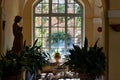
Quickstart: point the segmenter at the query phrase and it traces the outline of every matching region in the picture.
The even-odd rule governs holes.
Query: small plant
[[[54,57],[55,58],[61,58],[61,56],[59,52],[57,52],[59,51],[55,52]]]
[[[54,53],[54,60],[55,58],[56,62],[60,62],[59,61],[61,57],[61,56],[58,50]]]

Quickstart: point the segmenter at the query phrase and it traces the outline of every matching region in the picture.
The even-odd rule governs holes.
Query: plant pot
[[[22,80],[22,74],[21,73],[19,74],[8,76],[3,76],[1,80]]]
[[[95,80],[96,77],[94,75],[90,74],[80,74],[78,75],[80,78],[80,80]]]

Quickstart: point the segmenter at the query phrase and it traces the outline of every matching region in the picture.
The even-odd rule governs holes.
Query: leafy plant
[[[41,46],[36,46],[37,40],[39,39],[37,39],[32,46],[26,46],[25,42],[24,44],[24,48],[23,53],[25,53],[26,63],[27,63],[26,68],[27,70],[31,72],[32,73],[30,74],[35,73],[35,71],[40,70],[42,70],[43,66],[49,63],[49,54],[45,53],[41,48]]]
[[[51,35],[52,44],[58,43],[61,39],[62,40],[64,41],[65,39],[65,32],[53,32]],[[67,36],[67,40],[71,40],[71,35],[69,34],[66,35]],[[48,38],[47,41],[49,40]]]
[[[32,46],[27,46],[25,41],[24,43],[24,46],[22,52],[21,50],[20,54],[17,54],[12,51],[13,50],[8,50],[5,55],[1,55],[0,64],[0,76],[3,77],[11,76],[16,75],[20,73],[25,70],[31,72],[29,73],[33,74],[38,70],[42,70],[42,69],[44,65],[49,63],[49,55],[44,52],[41,48],[40,46],[36,46],[37,40],[36,40]]]
[[[104,74],[106,62],[106,58],[104,52],[102,51],[103,49],[103,47],[99,47],[97,46],[98,40],[95,42],[94,46],[88,47],[88,40],[89,39],[85,38],[84,47],[80,48],[78,45],[74,45],[73,43],[73,49],[70,49],[69,51],[71,54],[67,57],[69,57],[66,63],[64,64],[68,65],[69,69],[75,72],[87,74],[91,74],[99,77],[100,76],[103,74]]]
[[[1,55],[2,59],[0,60],[1,68],[1,76],[10,76],[20,74],[22,70],[23,71],[25,68],[24,67],[26,63],[23,61],[25,61],[25,57],[22,55],[21,54],[19,55],[15,53],[11,50],[8,50],[5,55]]]

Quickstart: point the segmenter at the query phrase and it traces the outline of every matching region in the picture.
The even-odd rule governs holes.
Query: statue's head
[[[16,22],[20,22],[22,18],[21,16],[15,16],[14,22],[15,21]]]

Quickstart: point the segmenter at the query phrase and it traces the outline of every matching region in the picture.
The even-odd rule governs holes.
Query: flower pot
[[[90,74],[80,74],[78,75],[80,78],[80,80],[95,80],[96,77],[94,75]]]
[[[16,74],[16,75],[4,76],[3,76],[1,80],[22,80],[22,74]]]

